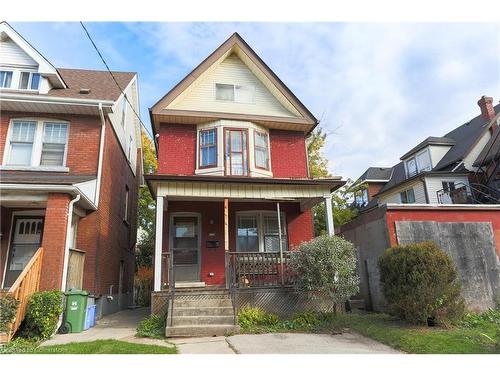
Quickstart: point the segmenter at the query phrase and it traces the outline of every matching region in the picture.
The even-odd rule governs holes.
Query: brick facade
[[[307,158],[306,153],[305,138],[302,132],[278,130],[270,129],[270,140],[271,162],[273,174],[273,177],[280,178],[294,178],[292,177],[304,178],[308,176]]]
[[[158,140],[158,169],[157,173],[164,174],[193,175],[196,167],[196,135],[197,131],[195,125],[187,125],[161,124],[161,127]]]

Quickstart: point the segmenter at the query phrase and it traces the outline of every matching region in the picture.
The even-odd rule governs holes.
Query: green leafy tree
[[[350,221],[357,216],[358,210],[352,204],[356,196],[362,193],[362,189],[366,186],[353,183],[353,181],[349,179],[344,186],[332,194],[332,201],[334,224],[336,226],[340,226]],[[307,144],[309,168],[309,173],[311,178],[327,178],[332,176],[328,171],[328,161],[322,152],[326,142],[326,135],[321,128],[317,128],[311,135]],[[326,234],[326,225],[325,208],[324,204],[318,204],[313,209],[314,224],[315,236]]]
[[[152,258],[154,250],[155,228],[155,202],[147,186],[142,186],[139,188],[138,211],[138,225],[139,229],[138,250],[136,257],[136,267],[144,266],[145,267],[152,267]],[[155,173],[157,168],[157,162],[155,150],[153,142],[143,129],[141,134],[142,142],[143,164],[144,174],[148,174]]]

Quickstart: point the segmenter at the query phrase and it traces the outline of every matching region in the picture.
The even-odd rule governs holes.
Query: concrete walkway
[[[117,313],[108,315],[97,321],[95,327],[80,333],[66,334],[57,334],[50,339],[41,344],[43,346],[65,344],[73,342],[85,342],[98,340],[113,339],[127,341],[135,339],[136,327],[141,320],[148,316],[150,312],[150,308],[141,308],[130,310],[123,310]]]

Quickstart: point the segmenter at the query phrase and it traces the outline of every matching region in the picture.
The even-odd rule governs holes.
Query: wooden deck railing
[[[281,257],[279,252],[226,252],[226,276],[228,280],[228,287],[244,288],[249,287],[279,287],[293,284],[293,278],[289,268],[288,263],[291,256],[291,252],[283,252],[283,265],[281,262]]]
[[[0,342],[9,342],[19,327],[25,316],[27,306],[29,298],[33,293],[39,290],[40,279],[43,255],[43,248],[39,248],[30,260],[24,269],[10,288],[6,293],[16,298],[19,302],[19,304],[14,322],[10,326],[9,331],[5,334],[0,334]]]

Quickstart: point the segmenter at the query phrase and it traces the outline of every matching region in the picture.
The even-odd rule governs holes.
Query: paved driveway
[[[278,333],[271,334],[245,335],[237,335],[224,338],[224,337],[169,339],[168,341],[176,345],[180,354],[299,354],[395,354],[400,352],[378,342],[355,333],[345,333],[336,335],[322,334]]]

